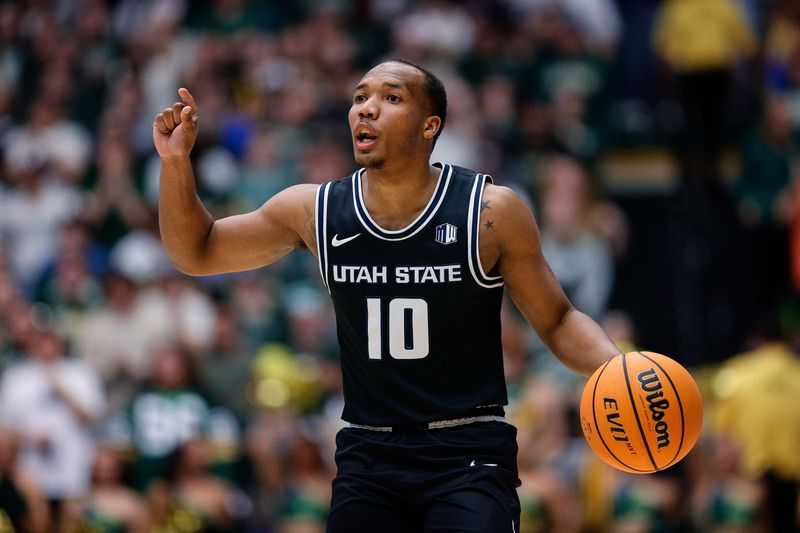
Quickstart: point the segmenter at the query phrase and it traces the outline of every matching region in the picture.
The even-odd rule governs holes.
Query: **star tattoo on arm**
[[[490,220],[488,220],[484,225],[484,226],[487,230],[494,229],[494,222]]]
[[[486,209],[491,209],[489,206],[490,201],[481,201],[480,212],[482,212]]]

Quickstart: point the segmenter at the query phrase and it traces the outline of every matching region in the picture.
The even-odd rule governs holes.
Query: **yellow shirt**
[[[714,388],[718,399],[713,411],[713,418],[719,429],[735,438],[742,447],[742,464],[746,472],[757,476],[770,469],[787,478],[800,479],[800,360],[782,343],[770,343],[762,346],[755,351],[736,356],[724,364],[715,378]]]
[[[676,69],[683,72],[723,68],[727,68],[742,56],[747,56],[753,53],[756,45],[755,36],[738,6],[731,0],[669,0],[663,4],[654,31],[654,45],[659,54]]]

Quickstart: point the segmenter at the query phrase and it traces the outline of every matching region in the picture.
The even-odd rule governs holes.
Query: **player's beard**
[[[356,154],[355,159],[356,163],[367,169],[382,169],[385,164],[385,158],[379,157],[374,157],[370,154],[364,154],[360,155]]]
[[[383,168],[385,164],[385,160],[383,159],[375,159],[365,163],[364,167],[367,169],[379,169]]]

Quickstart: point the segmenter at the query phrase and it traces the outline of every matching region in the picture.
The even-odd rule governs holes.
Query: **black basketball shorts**
[[[337,434],[337,475],[333,483],[333,493],[327,533],[419,533],[423,532],[474,533],[519,533],[520,506],[516,490],[518,486],[516,428],[506,423],[491,421],[432,429],[414,429],[386,432],[346,427]]]

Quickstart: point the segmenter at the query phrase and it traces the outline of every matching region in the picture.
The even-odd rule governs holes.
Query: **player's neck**
[[[396,229],[404,227],[413,220],[425,207],[433,194],[440,173],[439,169],[432,167],[426,159],[420,164],[406,164],[393,167],[385,166],[379,169],[368,169],[362,179],[362,188],[366,207],[373,219],[385,229]]]

